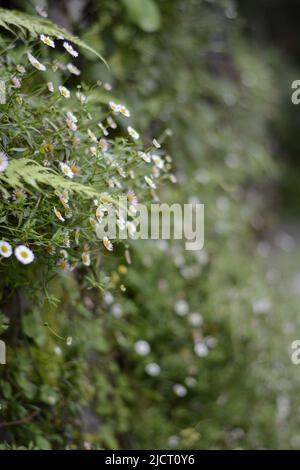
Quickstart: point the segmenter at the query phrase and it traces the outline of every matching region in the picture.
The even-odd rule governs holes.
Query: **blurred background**
[[[13,427],[0,426],[0,440],[16,447],[53,448],[202,448],[300,448],[300,367],[291,363],[291,343],[300,337],[299,305],[300,285],[300,180],[299,150],[300,108],[291,102],[291,83],[300,78],[299,2],[291,0],[230,1],[226,0],[52,0],[38,3],[48,11],[50,19],[81,37],[104,56],[110,68],[86,52],[79,58],[82,81],[99,81],[132,110],[135,127],[151,138],[169,133],[164,145],[171,157],[178,183],[162,188],[160,200],[176,202],[203,202],[205,206],[205,246],[200,252],[186,252],[180,243],[140,242],[133,245],[132,264],[127,272],[116,259],[111,269],[117,283],[124,282],[127,292],[101,293],[83,288],[80,277],[66,275],[53,283],[53,292],[62,299],[59,308],[49,307],[41,313],[32,304],[22,319],[13,368],[0,384],[7,421],[23,417],[30,408],[40,412],[32,421]],[[60,330],[76,336],[76,346],[67,352],[59,352],[53,338],[48,338],[38,320],[41,314]],[[35,13],[34,2],[0,1],[2,7]]]

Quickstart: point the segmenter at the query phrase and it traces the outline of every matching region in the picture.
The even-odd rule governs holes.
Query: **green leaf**
[[[24,186],[23,182],[29,186],[39,189],[42,184],[56,188],[65,188],[76,192],[85,198],[93,198],[100,194],[96,189],[86,184],[86,185],[67,180],[67,179],[57,174],[53,170],[44,167],[33,161],[25,158],[20,158],[11,161],[5,173],[0,173],[0,180],[15,188]],[[4,194],[7,193],[6,189],[0,183],[0,187]]]
[[[160,28],[161,24],[161,17],[160,12],[154,0],[122,0],[127,12],[130,19],[145,32],[152,32],[156,31]]]
[[[36,36],[42,34],[48,35],[56,38],[63,37],[67,40],[95,54],[107,65],[105,60],[97,51],[75,36],[74,36],[64,29],[59,27],[48,20],[30,15],[22,12],[0,8],[0,26],[12,32],[12,27],[18,27],[22,32],[28,31],[31,35]]]

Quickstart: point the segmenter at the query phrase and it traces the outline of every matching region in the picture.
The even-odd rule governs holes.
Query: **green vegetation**
[[[0,10],[0,25],[9,24],[15,34],[2,30],[0,79],[7,82],[7,104],[1,107],[1,149],[8,157],[8,166],[1,174],[1,239],[14,247],[24,245],[34,254],[34,262],[25,266],[13,255],[1,258],[1,301],[0,334],[7,344],[7,366],[0,366],[1,388],[0,438],[2,448],[74,449],[81,448],[188,448],[266,448],[298,447],[297,420],[299,401],[297,394],[298,379],[289,357],[289,344],[297,337],[295,300],[280,290],[280,279],[268,256],[268,247],[262,237],[273,223],[265,191],[281,178],[281,169],[272,156],[270,125],[280,98],[265,53],[250,48],[232,2],[130,0],[115,3],[107,0],[95,3],[90,27],[80,29],[80,20],[74,27],[83,42],[67,36],[68,41],[84,46],[70,73],[68,51],[63,49],[58,28],[38,19],[28,23],[28,18]],[[186,251],[182,241],[105,241],[104,245],[95,234],[95,226],[103,221],[107,204],[114,205],[118,196],[132,192],[140,202],[205,203],[205,243],[203,251]],[[30,52],[47,70],[35,70],[26,53]],[[50,35],[57,47],[45,45],[35,33]],[[159,154],[160,164],[144,162],[144,154]],[[109,69],[85,44],[91,44],[109,65]],[[142,135],[135,140],[127,130],[128,123]],[[112,102],[125,104],[116,114]],[[156,149],[154,138],[162,144]]]

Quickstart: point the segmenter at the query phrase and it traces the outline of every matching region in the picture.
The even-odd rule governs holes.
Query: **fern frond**
[[[99,192],[91,186],[78,183],[67,179],[57,174],[53,170],[44,167],[37,163],[27,158],[19,158],[11,161],[5,173],[0,173],[0,181],[1,181],[14,188],[24,187],[24,183],[38,190],[41,190],[40,185],[46,185],[54,188],[65,189],[75,192],[85,198],[94,198],[95,196],[99,196]],[[1,184],[1,190],[6,194],[7,192]]]
[[[27,31],[34,36],[41,34],[43,34],[58,38],[63,36],[67,40],[72,42],[80,47],[84,48],[95,54],[107,65],[105,60],[97,51],[75,36],[74,36],[64,29],[59,27],[50,21],[42,18],[37,17],[21,12],[14,10],[7,10],[0,7],[0,26],[12,32],[11,26],[18,28],[24,32]]]

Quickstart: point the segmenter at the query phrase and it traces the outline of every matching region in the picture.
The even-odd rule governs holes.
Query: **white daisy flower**
[[[135,343],[134,348],[136,353],[141,356],[145,356],[149,354],[151,350],[151,348],[148,342],[144,340],[139,340]]]
[[[82,261],[85,266],[90,266],[90,256],[89,252],[86,252],[86,251],[82,253]]]
[[[66,272],[70,271],[70,265],[68,261],[64,258],[62,258],[58,260],[57,265],[62,271]]]
[[[133,127],[129,126],[128,127],[127,129],[129,134],[134,140],[138,140],[140,136],[139,134]]]
[[[105,248],[109,251],[112,251],[113,250],[113,246],[111,242],[108,238],[109,237],[104,236],[106,237],[103,237],[103,244]]]
[[[18,201],[24,199],[22,200],[26,199],[26,194],[24,190],[25,189],[20,188],[19,189],[15,189],[12,194],[12,198],[14,201]]]
[[[126,117],[130,117],[130,111],[123,105],[119,105],[119,112]]]
[[[77,126],[75,122],[72,120],[68,118],[67,117],[66,122],[67,126],[73,131],[75,132],[77,130]]]
[[[21,86],[21,80],[16,77],[12,77],[11,81],[12,81],[14,88],[20,88]]]
[[[0,255],[5,258],[7,258],[11,256],[12,254],[12,248],[10,244],[8,242],[1,240],[0,243]]]
[[[69,43],[65,41],[63,44],[63,46],[67,51],[68,53],[74,57],[78,57],[78,52],[75,50],[73,48]]]
[[[108,142],[105,138],[101,138],[99,142],[99,145],[103,153],[106,153],[108,150],[109,146]]]
[[[67,114],[68,119],[72,120],[73,122],[77,123],[78,121],[77,117],[70,111],[68,111]]]
[[[154,146],[158,149],[161,147],[161,144],[154,138],[152,142]]]
[[[32,54],[28,52],[27,54],[29,62],[30,62],[32,66],[33,66],[37,69],[41,71],[46,71],[46,66],[38,61]]]
[[[109,105],[110,109],[112,110],[114,114],[119,114],[120,112],[120,105],[117,105],[115,102],[111,101],[110,100]]]
[[[151,161],[151,155],[148,153],[143,152],[139,151],[138,154],[138,156],[142,158],[146,163],[150,163]]]
[[[163,159],[158,155],[154,154],[152,155],[152,159],[154,163],[157,168],[162,169],[164,167],[164,163]]]
[[[70,91],[65,87],[60,85],[58,88],[60,93],[63,97],[68,98],[66,99],[70,98]]]
[[[53,82],[48,82],[47,85],[48,90],[52,93],[54,92],[54,87]]]
[[[67,66],[66,66],[69,72],[77,76],[78,76],[82,73],[81,72],[74,64],[70,63],[68,63]]]
[[[155,377],[159,375],[161,371],[161,370],[160,366],[156,363],[152,362],[154,363],[150,363],[145,366],[145,370],[147,374],[153,377]]]
[[[55,44],[53,40],[48,36],[46,36],[43,34],[40,35],[40,40],[45,44],[53,48],[55,48]]]
[[[34,253],[27,247],[23,245],[19,245],[21,246],[17,246],[14,251],[16,257],[22,264],[26,265],[32,263],[34,259]]]
[[[74,175],[70,167],[66,163],[60,162],[60,166],[62,173],[66,176],[70,178],[73,178]]]
[[[26,70],[23,65],[19,64],[16,66],[18,72],[22,74],[23,74],[27,71]]]
[[[150,177],[146,176],[144,178],[146,182],[149,186],[150,188],[155,189],[156,189],[156,185],[155,184]]]
[[[8,157],[5,152],[0,151],[0,172],[4,172],[7,168],[9,163],[8,161]]]
[[[56,207],[53,208],[53,209],[56,216],[61,222],[65,222],[65,220],[60,211],[56,209]]]
[[[132,205],[136,205],[137,203],[137,198],[133,190],[129,190],[127,194],[127,199],[129,204]]]

